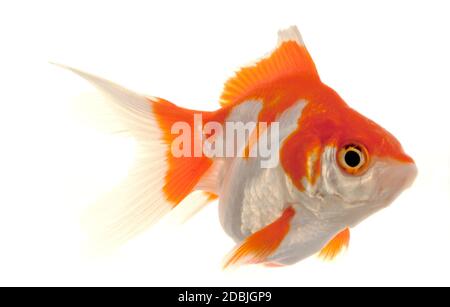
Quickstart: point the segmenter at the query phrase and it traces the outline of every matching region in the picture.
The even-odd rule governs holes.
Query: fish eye
[[[368,156],[366,148],[362,145],[356,144],[350,143],[352,144],[347,144],[342,147],[338,152],[338,156],[337,157],[338,163],[343,170],[348,173],[353,175],[357,175],[364,171],[368,164]]]

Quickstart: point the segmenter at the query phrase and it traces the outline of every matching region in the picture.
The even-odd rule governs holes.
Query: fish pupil
[[[359,153],[353,150],[351,150],[346,152],[344,157],[346,164],[350,167],[356,167],[360,164],[361,160]]]

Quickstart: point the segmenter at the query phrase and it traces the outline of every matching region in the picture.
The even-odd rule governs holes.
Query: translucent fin
[[[136,145],[134,163],[123,182],[102,197],[88,210],[83,219],[83,223],[86,227],[91,237],[90,248],[100,252],[106,252],[146,229],[161,218],[190,194],[204,171],[208,169],[209,161],[200,159],[187,161],[183,158],[175,159],[171,154],[167,136],[170,135],[170,123],[193,115],[193,111],[182,109],[162,99],[140,95],[126,89],[109,81],[70,67],[58,65],[77,74],[97,87],[105,96],[106,103],[114,112],[116,119],[120,121],[125,128],[126,132],[134,138]],[[169,193],[179,193],[174,195]]]

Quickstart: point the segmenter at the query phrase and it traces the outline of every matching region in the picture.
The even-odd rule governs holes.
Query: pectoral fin
[[[281,216],[276,220],[248,237],[232,251],[225,261],[224,268],[235,265],[244,264],[255,264],[265,262],[269,256],[275,252],[282,242],[288,233],[290,228],[290,223],[295,214],[295,210],[291,207],[287,207],[283,212]]]
[[[325,247],[320,251],[319,256],[321,258],[326,261],[333,260],[344,248],[348,248],[349,243],[350,239],[350,232],[348,228],[345,228],[345,229],[336,235],[333,239],[329,241]]]

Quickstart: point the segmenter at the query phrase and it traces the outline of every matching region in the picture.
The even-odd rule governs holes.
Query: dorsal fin
[[[267,84],[288,76],[307,76],[311,78],[319,78],[313,61],[304,45],[303,40],[297,27],[293,26],[284,30],[278,31],[278,45],[276,49],[266,57],[258,61],[256,64],[241,68],[235,75],[226,82],[220,100],[222,106],[239,101],[239,99],[244,97],[249,94],[255,89],[265,84]]]

